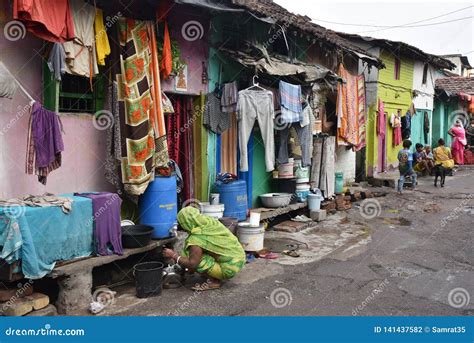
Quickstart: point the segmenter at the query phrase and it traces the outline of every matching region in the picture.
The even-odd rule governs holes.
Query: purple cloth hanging
[[[39,102],[34,102],[32,110],[32,127],[36,158],[35,163],[37,168],[43,167],[47,167],[56,160],[58,154],[64,151],[64,147],[59,120],[56,113],[43,108]]]
[[[74,195],[85,197],[92,200],[93,210],[95,247],[97,254],[104,256],[113,254],[122,255],[123,253],[121,234],[121,218],[120,214],[122,199],[115,193],[101,192],[99,193],[77,193]]]

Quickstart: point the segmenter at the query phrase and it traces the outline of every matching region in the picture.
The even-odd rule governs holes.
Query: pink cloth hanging
[[[385,137],[386,133],[386,121],[384,109],[384,103],[379,98],[378,103],[378,110],[377,123],[376,130],[378,135],[382,137]]]

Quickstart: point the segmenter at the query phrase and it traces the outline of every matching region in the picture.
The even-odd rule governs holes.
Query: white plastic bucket
[[[309,182],[309,178],[310,170],[308,167],[302,167],[301,165],[297,167],[296,166],[294,174],[295,174],[296,179],[296,183],[298,184],[301,183],[305,183]]]
[[[223,213],[225,208],[224,204],[214,205],[207,203],[201,203],[200,206],[200,210],[203,215],[205,215],[213,217],[218,219],[223,217]]]
[[[310,192],[310,185],[308,184],[297,184],[296,187],[296,192],[295,192],[299,202],[305,202]]]
[[[310,193],[307,198],[308,200],[308,207],[310,211],[312,211],[319,210],[321,205],[322,197],[320,194],[314,194]]]
[[[242,246],[245,251],[259,251],[263,249],[264,245],[264,233],[265,231],[263,225],[256,227],[251,227],[249,222],[238,223],[237,232],[237,236]]]
[[[288,158],[288,163],[280,164],[278,167],[278,177],[281,178],[293,178],[294,172],[294,161],[292,158]]]

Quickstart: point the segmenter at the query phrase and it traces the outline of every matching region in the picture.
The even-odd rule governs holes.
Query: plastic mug
[[[213,205],[218,205],[220,200],[220,194],[218,193],[211,193],[210,196],[210,204]]]
[[[250,221],[250,226],[254,227],[258,227],[260,224],[260,213],[256,212],[250,212],[250,216],[249,223]]]

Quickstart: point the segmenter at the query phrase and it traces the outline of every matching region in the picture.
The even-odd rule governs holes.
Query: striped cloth
[[[279,85],[280,94],[281,102],[281,119],[283,123],[291,123],[298,122],[302,120],[302,108],[301,101],[302,97],[301,86],[299,85],[294,85],[280,80]]]
[[[356,145],[355,150],[358,151],[366,146],[366,107],[365,84],[365,79],[363,73],[357,77],[358,97],[358,111],[359,133],[359,144]]]

